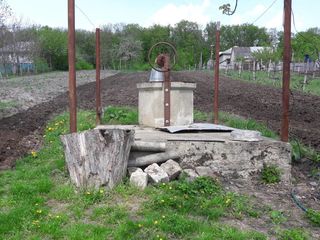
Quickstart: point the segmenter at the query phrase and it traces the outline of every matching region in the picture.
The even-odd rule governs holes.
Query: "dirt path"
[[[35,148],[38,143],[41,139],[42,130],[48,120],[54,115],[60,112],[67,110],[68,102],[67,93],[63,93],[55,97],[50,97],[50,101],[39,104],[12,116],[0,120],[0,168],[7,168],[13,165],[14,160]],[[279,132],[281,113],[281,90],[266,86],[252,84],[245,82],[235,81],[221,76],[220,95],[220,104],[221,110],[233,113],[248,118],[252,118],[264,123],[273,130]],[[291,121],[290,130],[290,135],[294,136],[303,141],[306,145],[310,145],[320,151],[320,97],[303,94],[294,92],[292,96],[290,116]],[[113,105],[122,105],[137,106],[138,102],[137,95],[136,83],[147,81],[149,73],[145,72],[138,73],[118,74],[107,78],[102,81],[102,97],[104,106]],[[196,109],[208,112],[212,111],[213,87],[212,74],[205,72],[177,72],[172,75],[174,81],[196,82],[197,84],[194,101]],[[79,108],[94,110],[95,100],[95,83],[92,82],[78,87],[78,104]],[[35,131],[40,134],[31,135]]]

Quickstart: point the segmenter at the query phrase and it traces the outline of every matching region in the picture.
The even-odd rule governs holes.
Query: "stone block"
[[[168,174],[169,178],[169,180],[173,180],[177,178],[181,172],[182,169],[181,168],[179,164],[175,161],[171,159],[169,159],[169,160],[162,164],[161,165],[160,167]]]
[[[148,174],[142,171],[142,169],[138,168],[133,172],[130,177],[130,184],[139,188],[143,190],[144,189],[147,187],[148,181]]]
[[[138,170],[138,171],[141,170],[142,172],[142,169],[137,167],[128,167],[127,170],[129,178],[132,174],[133,173]]]
[[[144,172],[148,174],[150,181],[150,182],[155,183],[169,182],[169,178],[168,174],[157,164],[155,163],[147,167],[144,171]]]

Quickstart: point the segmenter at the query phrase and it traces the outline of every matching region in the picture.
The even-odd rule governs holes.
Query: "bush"
[[[76,70],[90,70],[94,69],[94,66],[86,61],[82,59],[78,59],[80,60],[77,60],[76,65]]]

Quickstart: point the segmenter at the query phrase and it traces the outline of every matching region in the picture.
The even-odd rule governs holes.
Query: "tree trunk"
[[[131,146],[134,140],[134,131],[130,130],[116,129],[110,129],[102,130],[95,129],[88,131],[61,136],[64,147],[67,165],[72,182],[78,187],[85,188],[97,188],[104,186],[108,189],[112,189],[117,183],[121,182],[126,173],[129,155]]]

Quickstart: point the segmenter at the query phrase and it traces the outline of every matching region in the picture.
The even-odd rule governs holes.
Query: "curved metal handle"
[[[163,42],[159,42],[153,45],[150,49],[148,53],[148,57],[149,65],[155,70],[159,72],[166,72],[170,71],[170,68],[172,68],[176,63],[177,53],[175,48],[172,44],[168,42],[162,41]],[[155,67],[154,66],[151,62],[151,54],[154,48],[160,45],[166,45],[170,47],[170,49],[171,47],[174,53],[173,64],[173,65],[167,70],[163,70]]]

